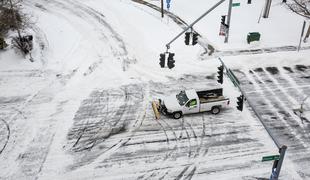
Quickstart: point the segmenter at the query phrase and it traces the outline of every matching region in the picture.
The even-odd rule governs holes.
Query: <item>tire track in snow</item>
[[[201,139],[200,143],[197,142],[197,149],[194,151],[196,152],[192,157],[192,154],[194,150],[192,150],[193,146],[191,145],[191,141],[193,138],[190,134],[191,132],[196,140],[198,138],[197,137],[196,133],[190,123],[185,120],[185,117],[182,117],[182,120],[178,119],[177,120],[181,126],[181,132],[179,137],[174,137],[177,138],[179,142],[180,140],[184,139],[182,136],[182,132],[185,132],[187,141],[189,145],[188,146],[188,158],[194,158],[194,159],[201,156],[205,156],[205,155],[208,151],[209,150],[204,150],[206,151],[200,153],[200,149],[201,149],[203,145],[203,141],[205,134],[205,128],[206,128],[204,120],[203,120],[202,124],[203,124]],[[182,179],[192,179],[195,173],[197,168],[197,164],[193,163],[190,164],[184,167],[180,174],[176,175],[175,179],[177,180]],[[153,178],[158,177],[159,179],[164,177],[169,174],[171,170],[170,171],[169,169],[165,171],[160,173],[159,171],[156,175],[156,173],[152,172],[152,175]],[[176,135],[176,132],[172,129],[175,129],[170,125],[169,125],[168,122],[164,121],[166,125],[168,125],[169,129],[174,131]],[[143,178],[147,175],[145,173],[144,175],[139,178],[146,179],[148,178]],[[159,177],[160,174],[165,174],[161,177]],[[200,114],[203,118],[204,114],[204,113]],[[188,129],[192,129],[189,133]],[[174,121],[174,118],[169,120]],[[187,125],[189,127],[184,127]],[[169,154],[170,154],[174,152],[170,152]],[[167,118],[163,119],[166,120],[166,119]],[[168,158],[164,159],[167,160],[167,159]],[[151,177],[151,176],[147,176],[150,177]]]
[[[182,179],[187,180],[191,180],[195,173],[197,168],[195,165],[189,165],[187,166],[182,170],[180,174],[179,173],[175,179],[176,180],[180,180]]]
[[[113,129],[113,127],[116,127],[117,125],[121,120],[126,112],[126,111],[130,110],[128,106],[127,105],[130,99],[129,95],[127,94],[129,94],[127,89],[125,86],[125,88],[121,90],[123,91],[125,98],[124,103],[119,109],[116,113],[117,114],[119,114],[118,120],[113,123],[115,124],[112,124],[112,129],[110,134],[105,138],[109,138],[109,136],[114,134]],[[96,143],[99,138],[98,136],[97,138],[98,134],[99,133],[95,134],[92,138],[94,138],[94,142],[93,140],[92,145],[89,150],[90,150],[94,147]],[[123,123],[120,127],[119,131],[121,132],[125,125]],[[104,130],[105,129],[101,128],[97,131],[99,132]],[[108,118],[112,118],[110,117],[105,117]],[[108,108],[108,105],[107,106]]]
[[[93,73],[99,67],[103,66],[111,71],[115,71],[113,67],[109,63],[104,60],[102,55],[103,53],[102,49],[98,46],[107,47],[113,56],[116,60],[120,60],[121,66],[122,71],[126,71],[130,63],[135,63],[135,59],[129,57],[127,49],[125,44],[121,37],[112,27],[105,19],[105,16],[101,13],[91,8],[86,5],[76,1],[64,0],[66,1],[50,0],[45,0],[41,1],[26,1],[27,4],[37,8],[46,13],[50,13],[57,16],[61,19],[67,20],[62,13],[67,12],[74,15],[76,19],[77,18],[86,23],[90,25],[85,27],[94,27],[90,31],[86,33],[82,32],[82,29],[75,24],[69,21],[67,22],[83,35],[87,34],[89,35],[84,39],[92,39],[92,45],[95,41],[96,46],[91,47],[96,51],[97,57],[96,61],[89,65],[88,69],[84,72],[84,76],[87,76]]]
[[[197,142],[197,146],[196,151],[193,157],[193,160],[194,162],[190,163],[192,164],[187,166],[181,171],[181,173],[177,175],[176,180],[185,179],[183,180],[187,179],[191,180],[194,175],[199,165],[200,164],[196,163],[195,164],[195,159],[201,157],[205,156],[208,152],[209,147],[208,149],[207,147],[204,151],[205,152],[201,152],[201,150],[203,146],[203,141],[206,135],[206,131],[205,133],[206,128],[204,115],[206,114],[202,113],[201,115],[202,121],[202,132],[200,138],[200,143]],[[212,128],[209,136],[212,136]],[[190,125],[188,122],[186,123]],[[193,128],[192,131],[194,132]],[[196,135],[195,140],[197,137]],[[213,121],[209,122],[212,123],[212,122]]]
[[[263,115],[266,124],[280,141],[282,143],[288,145],[288,157],[295,165],[297,167],[296,172],[297,176],[305,178],[310,176],[306,173],[309,168],[305,166],[305,162],[308,161],[310,153],[308,145],[309,139],[307,134],[304,129],[305,127],[300,128],[299,121],[292,117],[291,113],[285,111],[292,111],[293,107],[289,108],[284,106],[292,105],[290,99],[286,98],[281,98],[286,95],[286,93],[276,93],[280,89],[287,92],[290,95],[294,90],[299,93],[293,92],[294,95],[303,94],[303,92],[307,86],[296,73],[289,67],[283,67],[288,73],[281,74],[281,72],[276,74],[270,70],[271,75],[266,75],[262,74],[262,68],[257,68],[254,70],[250,70],[249,73],[244,74],[244,77],[241,76],[241,85],[249,88],[246,88],[250,90],[249,97],[255,98],[255,103],[258,108],[258,112]],[[294,99],[299,96],[290,97]],[[264,94],[270,95],[267,98]],[[243,80],[247,78],[249,82]],[[254,88],[257,91],[253,91]]]
[[[203,153],[202,151],[200,154],[201,149],[202,150],[204,143],[204,139],[206,135],[207,137],[206,132],[205,116],[206,115],[202,114],[202,132],[200,138],[200,142],[195,154],[194,158],[198,158],[196,157],[203,155],[201,156],[205,156],[207,154],[208,150],[208,148],[205,149]],[[210,123],[210,134],[207,136],[210,137],[212,136],[212,120],[208,123]],[[202,153],[204,154],[201,154]]]
[[[184,130],[186,134],[187,138],[186,138],[188,142],[188,157],[191,157],[192,153],[192,151],[191,140],[190,140],[191,138],[189,133],[188,132],[186,127],[185,126],[185,120],[183,115],[181,122],[179,118],[178,121],[179,121],[182,128],[182,131],[181,132]]]
[[[190,166],[186,166],[180,173],[180,174],[177,175],[175,179],[176,180],[180,180],[188,169],[189,169]]]
[[[76,117],[75,118],[77,122],[81,119],[85,119],[89,122],[78,125],[82,127],[73,127],[73,129],[80,129],[82,132],[83,141],[76,139],[76,141],[80,141],[79,145],[80,149],[76,149],[75,154],[78,161],[68,167],[73,170],[79,168],[100,164],[113,154],[117,153],[119,149],[127,144],[132,138],[143,123],[146,117],[146,109],[148,108],[147,104],[149,103],[147,94],[148,88],[143,89],[141,84],[134,84],[132,85],[124,86],[119,89],[112,89],[101,91],[94,91],[87,100],[86,98],[78,110],[82,110],[76,113]],[[136,118],[135,114],[142,103],[142,110]],[[89,111],[85,116],[81,112],[88,109]],[[94,129],[91,131],[83,131],[83,128],[87,128]],[[74,131],[70,133],[70,137],[75,137],[73,133],[78,131]],[[79,157],[80,153],[83,153],[84,157]],[[103,127],[103,124],[108,124],[108,127]],[[91,127],[94,122],[98,122],[94,124],[95,128]],[[99,119],[101,124],[97,126]],[[104,109],[100,107],[104,105]],[[107,135],[102,135],[103,132]],[[92,98],[96,98],[93,101]]]
[[[133,123],[131,128],[133,128],[134,129],[130,129],[128,133],[130,133],[125,137],[127,138],[122,138],[115,144],[110,147],[102,153],[100,155],[93,163],[98,164],[102,163],[106,158],[113,154],[119,149],[127,144],[134,136],[137,131],[141,126],[146,118],[146,111],[148,103],[149,103],[147,98],[148,98],[149,91],[149,87],[147,86],[144,93],[147,94],[142,96],[143,98],[142,102],[141,102],[143,105],[143,111],[137,118],[138,120]],[[138,90],[138,92],[142,92],[142,94],[143,94],[143,92]],[[134,93],[133,95],[135,95]],[[137,125],[139,126],[136,126]]]
[[[298,92],[301,94],[297,88],[292,85],[290,81],[286,79],[286,80],[282,78],[282,73],[278,69],[278,73],[274,73],[266,68],[267,71],[269,72],[268,77],[276,87],[276,89],[274,90],[278,91],[277,95],[282,95],[281,100],[281,101],[285,100],[285,104],[288,112],[295,121],[300,122],[300,119],[291,111],[293,103],[294,105],[298,104],[298,102],[296,94],[293,94],[296,96],[293,96],[288,92],[283,89],[284,88],[287,86],[293,87],[294,91]],[[303,128],[303,134],[305,135],[306,139],[310,140],[310,137],[308,133],[307,132],[307,127],[304,126],[303,121],[299,124],[299,126],[302,130]],[[287,99],[285,98],[282,97],[287,97]],[[278,92],[280,91],[281,93]]]
[[[304,134],[299,132],[298,129],[296,130],[297,121],[293,119],[293,115],[291,115],[291,113],[287,112],[290,110],[287,108],[285,108],[285,104],[282,101],[282,99],[279,99],[277,95],[271,90],[270,91],[269,85],[265,83],[265,81],[261,78],[263,77],[262,74],[258,74],[254,71],[251,71],[254,73],[252,74],[254,78],[261,82],[260,86],[264,91],[265,92],[270,95],[268,100],[269,100],[272,106],[270,107],[273,107],[277,109],[277,113],[276,113],[280,120],[281,119],[287,126],[287,128],[289,128],[291,132],[304,146],[306,148],[308,147],[307,143],[303,140],[305,136]],[[287,121],[287,122],[284,120],[285,118]],[[272,100],[270,98],[273,97]],[[268,81],[267,81],[267,82],[271,83]],[[266,98],[265,98],[266,100],[268,99]]]
[[[82,4],[76,1],[70,1],[68,0],[69,3],[64,6],[69,7],[69,6],[73,7],[68,9],[73,13],[77,10],[83,14],[84,14],[89,17],[94,20],[107,30],[110,34],[111,35],[107,35],[104,33],[100,33],[111,43],[110,48],[114,56],[118,59],[120,59],[122,63],[122,67],[123,71],[127,71],[127,67],[131,60],[129,58],[128,52],[125,44],[121,37],[112,27],[104,18],[106,17],[103,14],[88,6],[84,4]]]
[[[103,104],[103,108],[106,108],[104,116],[99,119],[101,120],[94,122],[101,126],[96,129],[94,133],[90,133],[87,129],[91,130],[93,128],[91,125],[93,122],[88,119],[85,124],[80,125],[79,129],[82,129],[80,134],[72,147],[75,152],[80,152],[86,150],[90,151],[97,143],[99,139],[102,143],[106,139],[113,135],[119,133],[116,131],[122,132],[125,127],[124,121],[120,126],[119,124],[123,117],[126,113],[130,113],[132,107],[128,105],[129,101],[134,101],[131,94],[130,96],[128,90],[125,86],[124,88],[121,88],[121,92],[117,93],[117,97],[122,97],[123,99],[122,105],[121,105],[115,110],[109,109],[109,103],[112,103],[108,100],[112,101],[116,99],[110,99],[111,92],[107,91],[103,91],[98,94],[98,97],[95,92],[95,100],[91,102],[90,106],[98,104],[98,108],[93,107],[89,109],[88,113],[88,117],[97,116],[102,116],[97,114],[97,110],[100,106],[101,101],[106,103]],[[84,136],[85,134],[86,142],[82,143],[80,147],[75,148],[82,136]],[[103,134],[107,130],[105,126],[107,123],[109,128],[110,133]],[[110,147],[115,147],[118,143],[116,143]],[[101,100],[101,97],[105,97],[105,100]]]
[[[6,147],[10,138],[10,132],[11,134],[10,130],[10,126],[9,125],[4,119],[0,118],[1,122],[2,121],[6,128],[7,132],[7,134],[4,145],[3,146],[0,150],[0,156]]]
[[[163,130],[166,137],[166,140],[169,145],[169,138],[167,134],[167,132],[164,127],[160,122],[161,121],[155,120],[157,124],[159,124],[162,130]]]
[[[247,79],[248,77],[250,81],[254,83],[255,87],[255,89],[259,89],[260,90],[259,94],[261,95],[255,97],[261,97],[265,103],[266,102],[268,105],[269,109],[271,109],[271,113],[277,118],[269,120],[272,125],[271,126],[276,129],[281,128],[276,126],[278,124],[277,121],[280,120],[284,123],[284,129],[289,128],[290,131],[294,132],[292,128],[288,123],[283,120],[284,115],[279,113],[280,109],[278,109],[280,105],[278,100],[273,96],[268,96],[268,98],[263,95],[266,94],[271,94],[271,90],[269,88],[268,90],[268,85],[265,85],[259,77],[260,76],[252,71],[249,72],[251,73],[247,75]],[[289,136],[289,134],[284,134],[284,138],[288,139],[293,138]],[[273,107],[277,108],[275,112],[273,111],[272,110],[272,106]],[[295,137],[298,139],[300,138]],[[286,132],[281,132],[284,133]],[[283,143],[285,142],[280,142]],[[252,79],[253,77],[253,81]]]
[[[109,175],[121,177],[131,177],[134,179],[175,179],[185,167],[189,166],[180,179],[201,178],[211,176],[212,173],[218,173],[218,175],[227,171],[237,171],[241,169],[250,174],[257,166],[267,169],[265,166],[259,166],[260,162],[255,161],[254,155],[266,153],[266,147],[255,136],[249,135],[249,131],[254,129],[247,125],[247,121],[240,118],[239,114],[236,116],[233,110],[225,111],[219,115],[213,116],[207,113],[199,114],[187,117],[191,119],[185,119],[184,125],[190,135],[193,150],[199,155],[188,157],[188,144],[185,130],[183,130],[184,138],[179,138],[181,128],[178,121],[170,118],[163,117],[164,121],[170,125],[177,136],[178,149],[173,149],[175,138],[170,128],[163,122],[159,121],[167,132],[166,137],[160,126],[152,116],[147,117],[147,124],[141,128],[131,140],[131,141],[123,146],[119,144],[104,154],[105,157],[99,158],[103,161],[96,160],[96,167],[97,171],[93,177],[110,177]],[[173,84],[155,84],[156,90],[152,91],[152,96],[161,95],[161,92],[171,92],[171,87],[178,89],[181,83]],[[201,147],[200,151],[196,151],[199,147],[194,149],[193,136],[190,128],[186,122],[191,124],[197,136],[197,146]],[[171,139],[169,144],[165,140],[168,136]],[[250,159],[255,162],[247,163],[245,159]],[[135,169],[131,169],[133,164],[140,168]],[[147,114],[150,114],[154,111],[150,108]],[[203,114],[206,119],[201,121]],[[209,121],[210,116],[215,117],[213,118]],[[230,117],[228,120],[224,117]],[[211,128],[213,132],[209,133]],[[213,121],[214,125],[210,125]],[[242,175],[238,175],[241,179]],[[221,167],[222,163],[224,168]]]

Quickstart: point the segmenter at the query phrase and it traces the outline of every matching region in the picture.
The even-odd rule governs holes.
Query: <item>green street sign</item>
[[[240,6],[240,3],[232,3],[232,7],[236,7]]]
[[[262,162],[266,161],[279,160],[280,156],[281,155],[273,155],[269,156],[266,156],[262,157]]]

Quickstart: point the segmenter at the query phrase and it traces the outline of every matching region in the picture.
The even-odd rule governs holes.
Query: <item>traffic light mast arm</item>
[[[166,44],[167,50],[170,48],[170,45],[184,33],[189,29],[191,28],[204,17],[212,11],[218,6],[224,2],[225,1],[227,0],[220,0],[219,2],[212,7],[206,12],[202,15],[196,20],[186,28],[174,38],[168,43]]]
[[[272,139],[277,147],[280,148],[281,146],[277,139],[275,138],[263,120],[262,116],[258,113],[254,107],[255,107],[247,97],[246,93],[245,93],[239,85],[238,83],[237,85],[236,85],[244,97],[247,101],[247,102],[252,109],[255,114],[258,118],[266,130],[269,135]],[[218,57],[219,60],[226,70],[227,71],[228,69],[226,65],[224,63],[220,57]],[[236,80],[235,77],[234,78],[233,76],[234,80]]]
[[[218,58],[223,66],[224,68],[224,70],[225,68],[227,73],[229,70],[220,57],[218,57]],[[241,88],[238,83],[236,85],[241,93],[244,95],[244,92]],[[238,81],[233,75],[232,77],[235,82],[239,82]]]

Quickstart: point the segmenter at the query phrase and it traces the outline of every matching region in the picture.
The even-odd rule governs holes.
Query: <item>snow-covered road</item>
[[[234,72],[239,78],[241,82],[241,85],[246,91],[250,100],[254,102],[256,109],[262,116],[264,121],[281,144],[284,144],[288,146],[288,154],[290,158],[298,168],[298,173],[305,178],[310,178],[309,170],[310,164],[309,160],[310,154],[309,143],[310,145],[310,136],[309,132],[310,128],[310,121],[306,115],[302,120],[296,113],[295,115],[293,109],[299,108],[302,101],[305,97],[310,96],[310,80],[309,82],[310,73],[309,66],[300,65],[296,65],[292,67],[285,66],[281,68],[276,67],[256,68],[246,72],[238,71]],[[303,107],[309,111],[309,103],[305,103]]]

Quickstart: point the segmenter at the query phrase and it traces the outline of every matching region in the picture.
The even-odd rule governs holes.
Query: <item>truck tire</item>
[[[211,113],[214,114],[219,114],[220,112],[220,107],[216,106],[214,106],[213,108],[212,106]]]
[[[176,119],[180,119],[182,117],[182,113],[180,112],[174,112],[173,114],[173,118]]]

